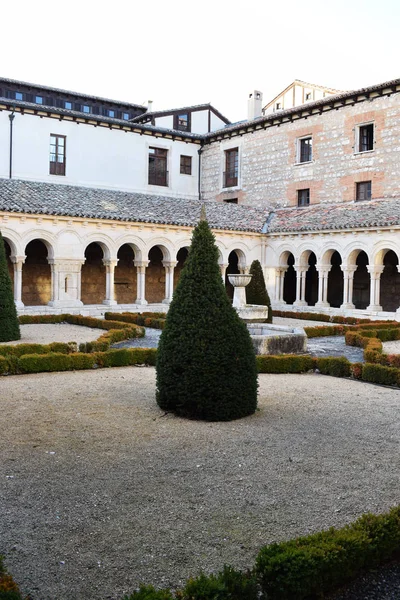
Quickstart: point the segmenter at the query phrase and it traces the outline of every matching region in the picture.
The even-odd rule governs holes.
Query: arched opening
[[[13,286],[14,286],[14,267],[10,257],[11,257],[12,252],[11,247],[5,239],[3,237],[3,241],[4,245],[7,264],[8,269]]]
[[[239,257],[238,253],[234,250],[229,254],[228,261],[228,265],[226,269],[225,281],[225,285],[228,297],[232,300],[234,293],[234,289],[232,285],[229,281],[228,274],[240,274],[239,261]]]
[[[148,256],[149,264],[146,270],[146,300],[150,303],[161,303],[165,296],[165,269],[163,265],[163,252],[159,246],[155,246],[150,249]]]
[[[51,299],[51,268],[48,262],[48,250],[43,241],[36,239],[28,243],[25,250],[26,257],[22,273],[22,302],[27,306],[37,306],[47,304]]]
[[[106,293],[106,269],[103,260],[104,255],[103,250],[99,243],[93,242],[86,247],[85,254],[85,261],[81,271],[81,299],[84,304],[100,304],[104,301]]]
[[[356,309],[366,309],[370,302],[370,275],[368,271],[367,266],[369,263],[367,254],[363,251],[360,251],[357,257],[356,262],[357,269],[354,274],[353,285],[353,303]]]
[[[117,255],[118,261],[114,273],[114,283],[115,299],[118,304],[131,304],[135,302],[137,291],[137,276],[136,267],[134,266],[135,254],[133,248],[128,244],[124,244],[119,249]]]
[[[188,256],[188,248],[186,247],[182,247],[184,248],[180,248],[178,252],[176,257],[177,261],[177,264],[174,270],[174,289],[175,289],[180,278],[183,267]]]
[[[317,260],[314,252],[310,252],[308,260],[308,264],[309,266],[306,274],[305,287],[305,300],[308,305],[313,306],[317,303],[318,299],[318,273],[316,267]]]
[[[288,267],[286,271],[284,276],[283,295],[283,300],[288,304],[293,304],[296,299],[296,272],[294,268],[295,259],[292,253],[289,253],[287,260]]]
[[[385,255],[383,261],[384,269],[381,275],[380,286],[380,301],[383,311],[395,312],[400,307],[400,274],[398,271],[397,266],[399,262],[396,254],[393,250],[388,250]]]
[[[341,268],[342,260],[339,252],[336,251],[332,254],[330,262],[332,266],[328,274],[328,285],[327,300],[331,307],[339,308],[343,302],[343,295],[344,283],[343,272]]]

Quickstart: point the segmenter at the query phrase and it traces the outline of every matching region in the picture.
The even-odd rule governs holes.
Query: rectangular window
[[[190,114],[188,113],[183,113],[175,115],[174,116],[174,129],[181,131],[186,131],[190,132],[191,128],[190,118]]]
[[[369,124],[367,125],[363,125],[358,128],[358,132],[357,149],[358,152],[364,152],[373,150],[374,144],[374,124]]]
[[[371,181],[366,181],[364,182],[360,182],[356,183],[356,201],[358,201],[371,200],[372,196],[372,190]]]
[[[123,117],[124,120],[129,120],[130,116],[129,113],[123,113],[122,117]]]
[[[239,153],[238,148],[236,148],[225,151],[225,162],[224,183],[224,187],[233,187],[238,185],[238,157]]]
[[[192,175],[192,157],[190,156],[181,155],[180,158],[180,174]]]
[[[297,162],[299,163],[312,162],[312,137],[308,137],[304,138],[298,140],[298,153]]]
[[[15,92],[15,99],[17,100],[21,100],[22,102],[23,98],[23,93],[19,92]]]
[[[90,106],[88,105],[82,105],[82,112],[86,113],[90,113]]]
[[[54,175],[58,175],[65,176],[66,172],[65,166],[66,152],[66,137],[61,135],[51,134],[50,137],[50,174]]]
[[[168,186],[167,156],[168,151],[165,149],[150,147],[149,150],[149,162],[148,183],[152,185],[164,186]]]
[[[36,96],[35,99],[35,103],[39,104],[43,104],[43,97],[39,96]]]
[[[225,199],[224,201],[225,203],[238,204],[238,198],[228,198],[230,199]]]
[[[70,111],[72,108],[72,103],[68,101],[65,101],[64,105],[65,109],[69,109]]]
[[[308,188],[306,189],[297,190],[297,203],[299,207],[309,206],[310,202],[310,189]]]
[[[115,111],[110,109],[109,111],[108,109],[108,116],[112,118],[116,117],[115,116]]]
[[[282,106],[283,105],[279,102],[277,102],[275,106],[275,110],[281,110]]]

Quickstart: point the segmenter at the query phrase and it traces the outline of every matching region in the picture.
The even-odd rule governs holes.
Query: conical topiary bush
[[[218,264],[218,252],[213,235],[206,221],[202,219],[194,230],[190,250],[170,307],[160,340],[157,357],[157,402],[161,408],[189,418],[216,421],[232,420],[254,413],[257,405],[257,375],[255,354],[246,325],[239,319],[226,294]]]
[[[0,231],[0,342],[6,342],[20,339],[20,328],[15,304],[13,295],[12,284],[8,269],[3,238]]]
[[[268,317],[267,322],[272,322],[272,313],[271,302],[266,287],[262,267],[259,261],[257,260],[252,262],[249,273],[253,275],[252,279],[246,288],[246,298],[247,304],[268,306]]]

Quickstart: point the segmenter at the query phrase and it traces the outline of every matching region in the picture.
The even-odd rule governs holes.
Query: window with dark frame
[[[364,152],[373,150],[374,142],[374,124],[364,125],[359,127],[358,146],[358,152]]]
[[[181,155],[180,158],[180,174],[191,175],[192,173],[192,158],[191,156]]]
[[[303,189],[297,190],[297,203],[298,207],[302,207],[307,206],[310,204],[310,190],[308,187],[307,189]]]
[[[224,201],[225,203],[238,204],[238,198],[227,198],[229,199],[224,199]]]
[[[238,157],[239,153],[238,148],[235,148],[225,151],[225,162],[224,183],[224,187],[233,187],[238,185]]]
[[[298,161],[299,163],[310,162],[312,161],[312,137],[306,137],[308,138],[303,138],[299,140],[299,152]]]
[[[168,186],[168,181],[167,160],[168,150],[160,148],[150,147],[149,150],[149,160],[148,183],[151,185]]]
[[[55,175],[65,176],[66,172],[66,136],[59,135],[55,134],[50,134],[50,174]]]
[[[372,196],[372,188],[371,181],[366,181],[364,182],[357,182],[356,185],[356,201],[360,201],[371,200]]]
[[[182,113],[174,115],[174,129],[177,130],[182,131],[186,131],[190,132],[191,130],[190,113]]]

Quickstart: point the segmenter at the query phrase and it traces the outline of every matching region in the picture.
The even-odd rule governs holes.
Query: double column
[[[275,301],[283,304],[287,304],[286,303],[283,298],[284,286],[284,282],[285,274],[288,268],[289,267],[275,267]]]
[[[357,269],[357,266],[348,266],[346,267],[342,267],[343,275],[343,302],[340,308],[343,309],[353,309],[356,307],[353,303],[353,286],[354,274]]]
[[[165,297],[162,302],[169,305],[172,300],[174,288],[174,270],[177,264],[177,261],[167,261],[163,260],[163,265],[165,269]]]
[[[13,262],[14,276],[14,298],[15,304],[17,309],[21,309],[25,307],[22,301],[22,270],[24,262],[25,262],[26,256],[14,256],[16,255],[10,257],[12,264]]]
[[[380,281],[381,275],[384,269],[384,265],[367,265],[367,269],[370,274],[370,303],[366,310],[375,311],[382,311],[382,307],[380,304]]]
[[[296,279],[296,299],[293,305],[296,306],[306,306],[307,304],[305,300],[306,276],[308,269],[308,265],[307,267],[303,266],[295,266],[294,268],[297,274]]]
[[[326,308],[330,307],[330,305],[327,298],[328,294],[328,281],[329,273],[331,269],[331,265],[326,265],[322,264],[317,267],[318,277],[318,300],[315,306],[319,308]]]
[[[51,269],[51,299],[48,305],[54,307],[66,307],[75,306],[79,307],[83,305],[81,298],[81,268],[84,263],[82,260],[54,259],[47,259]]]

